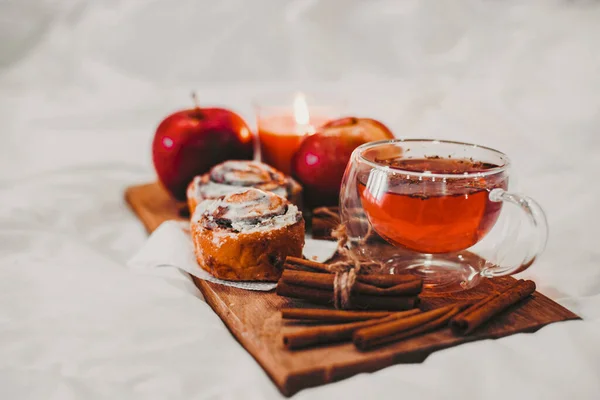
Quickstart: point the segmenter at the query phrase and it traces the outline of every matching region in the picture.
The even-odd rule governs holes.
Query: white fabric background
[[[196,89],[202,102],[234,108],[252,122],[251,98],[274,89],[323,88],[348,97],[350,111],[382,119],[398,136],[450,138],[476,142],[501,149],[512,157],[520,189],[538,199],[548,211],[551,235],[547,251],[525,275],[536,280],[541,291],[583,316],[584,321],[550,325],[537,333],[469,344],[437,353],[419,365],[400,365],[298,394],[296,398],[459,398],[595,399],[600,391],[600,223],[597,178],[600,162],[600,2],[591,0],[493,1],[224,0],[220,1],[122,0],[2,0],[0,8],[0,399],[132,399],[279,398],[278,392],[257,364],[236,342],[206,304],[158,276],[142,276],[125,268],[125,263],[143,244],[147,235],[121,201],[125,186],[153,178],[149,147],[156,124],[169,112],[189,105],[189,89]]]

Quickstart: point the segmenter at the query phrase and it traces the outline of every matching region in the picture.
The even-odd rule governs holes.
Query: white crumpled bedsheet
[[[297,394],[296,398],[559,399],[596,399],[600,390],[600,225],[598,176],[600,168],[600,2],[583,0],[426,2],[422,1],[193,1],[28,1],[10,0],[0,3],[0,399],[137,399],[280,398],[278,391],[254,360],[240,347],[208,306],[196,295],[171,284],[170,279],[186,279],[176,269],[171,277],[140,274],[126,268],[126,261],[142,247],[147,235],[121,200],[125,186],[153,179],[149,147],[155,126],[169,111],[189,105],[189,89],[197,89],[202,103],[227,105],[252,120],[251,98],[261,93],[280,88],[319,88],[342,93],[349,99],[349,111],[382,119],[399,136],[450,138],[481,143],[504,150],[512,157],[520,189],[539,200],[548,212],[551,234],[547,252],[523,275],[536,280],[540,291],[582,316],[585,320],[551,325],[535,333],[467,344],[433,354],[422,364],[396,366]]]

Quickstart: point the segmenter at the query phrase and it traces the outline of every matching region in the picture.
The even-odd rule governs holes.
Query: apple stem
[[[198,99],[195,91],[192,91],[191,94],[192,99],[194,104],[196,108],[200,108],[199,105]]]

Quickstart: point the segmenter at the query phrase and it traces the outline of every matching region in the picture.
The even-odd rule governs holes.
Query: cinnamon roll
[[[271,192],[286,198],[301,208],[302,189],[300,185],[290,177],[286,177],[283,173],[266,164],[257,161],[235,160],[230,160],[214,166],[209,172],[201,176],[196,176],[189,185],[187,191],[188,206],[192,215],[196,207],[202,200],[218,198],[229,193],[242,190],[247,187],[252,187]]]
[[[253,187],[242,191],[227,194],[218,198],[204,201],[198,205],[192,218],[191,229],[197,261],[201,267],[219,279],[239,281],[277,281],[281,274],[284,261],[287,256],[301,257],[304,244],[305,226],[302,214],[297,207],[283,197],[271,192],[266,192]]]

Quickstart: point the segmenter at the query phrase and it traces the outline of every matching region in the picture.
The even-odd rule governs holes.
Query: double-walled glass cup
[[[425,288],[436,291],[457,291],[472,288],[484,278],[513,274],[527,269],[545,248],[548,234],[546,217],[541,207],[531,198],[508,191],[510,178],[510,161],[505,154],[489,148],[471,144],[437,140],[404,140],[398,139],[370,143],[360,146],[353,152],[342,182],[340,204],[341,219],[348,236],[348,246],[357,258],[376,262],[385,273],[411,273],[424,277]]]

